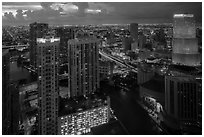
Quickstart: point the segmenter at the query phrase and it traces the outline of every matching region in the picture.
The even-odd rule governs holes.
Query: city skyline
[[[6,26],[2,25],[2,134],[7,135],[198,135],[202,134],[202,27],[198,23],[201,12],[199,8],[203,3],[121,3],[94,3],[90,2],[82,3],[22,3],[4,3],[4,24],[6,17],[8,22]],[[143,25],[138,19],[139,15],[143,22],[150,21]],[[160,23],[171,19],[171,23]],[[70,21],[74,24],[64,24]],[[122,25],[122,20],[128,23]],[[149,23],[156,20],[158,23]],[[109,23],[114,20],[114,24]]]
[[[200,2],[147,2],[85,2],[33,2],[2,2],[2,25],[27,25],[35,21],[44,23],[48,23],[51,25],[73,25],[106,24],[128,24],[132,22],[143,23],[172,23],[172,15],[176,13],[191,13],[195,15],[195,19],[197,23],[202,23],[202,3]]]

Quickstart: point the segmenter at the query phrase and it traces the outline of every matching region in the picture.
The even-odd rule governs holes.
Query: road
[[[28,48],[30,46],[28,45],[11,45],[9,46],[3,46],[2,49],[12,49],[17,48],[15,49],[26,47],[24,48]]]
[[[115,62],[127,68],[136,73],[137,73],[137,68],[134,67],[124,62],[124,61],[117,58],[102,51],[99,51],[99,54],[106,58]]]

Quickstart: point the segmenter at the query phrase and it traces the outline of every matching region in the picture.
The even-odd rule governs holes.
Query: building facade
[[[130,35],[133,41],[131,45],[131,49],[132,51],[136,51],[138,48],[138,24],[136,23],[131,23],[130,26]]]
[[[16,84],[10,82],[10,55],[9,50],[4,50],[3,48],[2,53],[2,134],[5,135],[18,135],[18,131],[19,115],[19,99],[18,88],[16,85]]]
[[[122,42],[124,52],[126,52],[130,50],[131,50],[131,46],[132,38],[130,37],[123,37]]]
[[[113,70],[114,66],[113,62],[101,60],[99,60],[99,66],[100,80],[107,79],[108,77],[112,77],[113,73]]]
[[[176,128],[183,129],[188,126],[197,126],[198,122],[198,108],[199,104],[198,103],[199,85],[194,78],[187,76],[166,76],[165,79],[165,108],[167,115],[173,119],[175,119],[171,121],[174,123],[167,125],[173,128]],[[176,123],[177,126],[173,125]]]
[[[65,63],[67,63],[67,59],[68,45],[68,40],[76,38],[75,37],[75,33],[74,28],[70,27],[65,27],[67,28],[61,27],[60,27],[56,29],[56,36],[59,37],[60,37],[59,53],[59,58],[60,64]]]
[[[196,28],[195,24],[194,15],[192,14],[174,14],[173,29],[173,46],[172,53],[173,51],[172,58],[172,62],[175,64],[180,64],[190,66],[197,66],[201,64],[201,56],[198,51],[198,41],[196,37]]]
[[[61,135],[75,135],[86,134],[90,132],[91,132],[91,128],[104,124],[108,123],[110,118],[110,98],[106,98],[105,102],[98,103],[101,105],[97,105],[97,107],[92,108],[89,106],[90,108],[73,113],[69,113],[65,115],[59,116],[58,121],[59,119],[58,125],[59,123],[58,129],[59,127],[58,134]]]
[[[10,118],[10,134],[14,135],[18,135],[19,131],[19,125],[20,111],[19,96],[19,92],[17,84],[13,83],[11,83],[9,89],[10,95],[9,99],[10,97],[9,101],[10,99],[9,105],[11,107],[6,109],[8,110],[9,108]]]
[[[155,73],[155,71],[151,70],[143,70],[142,68],[138,67],[137,80],[137,82],[139,85],[144,83],[150,80],[154,77]]]
[[[146,36],[141,32],[140,31],[138,38],[138,47],[139,49],[143,49],[146,43]]]
[[[30,38],[29,42],[30,46],[30,65],[34,67],[35,68],[37,68],[37,38],[41,38],[47,33],[48,29],[48,24],[44,23],[39,23],[35,22],[35,23],[30,24]]]
[[[58,38],[38,38],[37,41],[37,56],[38,76],[38,92],[39,108],[39,133],[43,135],[47,135],[49,134],[53,135],[57,134],[57,130],[58,106],[59,85],[58,82],[58,68],[59,62],[58,64],[59,45],[60,39]]]
[[[10,59],[9,50],[2,50],[2,133],[3,135],[10,134],[10,126],[9,126],[11,121],[10,120],[9,121],[11,112],[9,112],[8,108],[10,108],[10,103],[8,102],[10,102],[9,98],[10,94],[9,89],[10,81],[9,83],[10,77]]]
[[[87,38],[82,38],[70,40],[68,42],[68,75],[69,73],[68,80],[68,97],[72,97],[77,96],[89,94],[95,92],[98,87],[99,89],[99,46],[102,42],[98,39],[90,37],[85,37]]]

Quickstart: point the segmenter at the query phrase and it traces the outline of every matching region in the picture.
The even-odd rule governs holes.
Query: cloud
[[[3,2],[2,5],[2,11],[11,10],[16,10],[20,9],[24,10],[25,9],[34,10],[38,10],[42,9],[42,6],[38,3],[29,3],[15,2],[17,3],[10,2],[6,3],[8,2]]]
[[[86,16],[85,11],[85,10],[89,8],[88,2],[73,2],[72,4],[76,5],[78,8],[78,12],[76,12],[76,15],[82,17],[82,16]]]
[[[31,3],[19,2],[7,3],[3,2],[2,5],[2,11],[4,14],[3,19],[2,17],[3,24],[28,24],[35,21],[51,23],[52,24],[87,24],[124,23],[129,23],[133,22],[142,23],[153,23],[168,22],[172,22],[172,17],[174,13],[186,13],[186,12],[194,14],[198,22],[202,22],[202,3],[200,2],[191,3],[185,2],[181,3],[173,2],[116,2],[63,2],[65,3],[59,2],[55,3],[51,2],[41,3],[35,3],[29,2]]]
[[[33,8],[26,8],[26,7],[23,2],[23,5],[15,5],[14,7],[14,11],[12,12],[7,12],[5,11],[4,15],[2,19],[3,19],[3,23],[8,22],[8,23],[12,23],[12,22],[16,24],[21,23],[30,23],[36,21],[43,22],[47,22],[48,24],[50,20],[54,20],[60,17],[60,11],[62,11],[62,9],[55,10],[50,7],[53,4],[51,3],[39,3],[39,5],[28,5],[28,7],[37,6],[42,8],[38,9],[33,10],[35,9]],[[6,7],[10,6],[12,5],[6,5]],[[16,7],[21,7],[18,9],[16,9]],[[4,9],[2,10],[7,10],[8,8]]]
[[[60,17],[60,12],[59,10],[45,9],[41,9],[43,10],[33,11],[29,10],[24,13],[28,16],[26,18],[31,21],[47,22],[49,22],[49,20],[56,19]]]
[[[112,6],[107,3],[102,3],[94,2],[90,2],[89,4],[89,8],[92,9],[100,9],[102,13],[108,14],[112,12],[114,12],[115,9],[114,6]]]
[[[102,13],[101,12],[101,10],[99,9],[87,9],[86,8],[85,13],[96,14]]]
[[[23,11],[24,10],[17,10],[16,13],[17,11],[16,18],[18,20],[25,20],[23,14],[24,16]]]
[[[59,10],[61,15],[71,15],[72,13],[76,13],[78,11],[78,7],[75,5],[71,3],[53,3],[51,6],[51,8],[55,10]]]
[[[109,5],[114,6],[115,10],[112,14],[115,16],[119,16],[124,19],[161,19],[159,18],[168,19],[172,19],[172,17],[175,12],[179,12],[183,13],[187,12],[192,13],[197,15],[202,13],[201,11],[202,7],[201,3],[192,3],[184,2],[186,3],[170,2],[135,2],[117,3],[111,2],[113,3],[108,3]]]
[[[11,12],[7,13],[5,13],[4,16],[6,20],[13,21],[15,20],[15,18]]]
[[[51,7],[50,6],[54,3],[52,2],[41,2],[40,4],[44,10],[51,10]]]

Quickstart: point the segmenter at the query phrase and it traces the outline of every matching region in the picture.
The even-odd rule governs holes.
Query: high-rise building
[[[154,76],[155,75],[155,71],[149,68],[152,68],[148,66],[144,66],[148,68],[146,69],[142,69],[145,67],[143,66],[144,67],[138,66],[137,82],[139,85],[140,85],[146,82],[151,80]]]
[[[111,44],[110,45],[115,43],[116,41],[114,33],[110,28],[109,31],[107,34],[107,44]]]
[[[58,75],[58,63],[59,45],[60,39],[58,38],[44,37],[46,38],[38,38],[37,41],[37,56],[38,76],[38,89],[39,95],[38,93],[39,105],[39,133],[43,135],[53,134],[57,134],[57,129],[58,129],[57,125],[58,113],[58,98],[59,92]]]
[[[73,27],[60,27],[56,29],[56,33],[57,31],[56,36],[59,37],[60,37],[59,53],[59,58],[60,64],[63,63],[67,63],[67,54],[68,48],[67,50],[68,46],[68,40],[73,39],[74,39],[75,35],[75,32]]]
[[[198,51],[198,41],[196,37],[196,30],[194,16],[193,14],[174,14],[173,31],[173,45],[172,62],[175,64],[180,64],[190,66],[195,66],[200,65],[201,61],[201,57]]]
[[[143,49],[146,43],[146,37],[143,33],[139,33],[138,40],[138,47],[139,49]]]
[[[10,108],[10,103],[8,102],[10,102],[9,98],[10,94],[9,89],[10,82],[9,84],[10,76],[10,61],[9,56],[10,58],[9,51],[7,50],[2,50],[2,133],[3,135],[8,134],[10,134],[10,125],[11,121],[9,120],[10,118],[10,114],[12,113],[10,113],[8,108]]]
[[[199,84],[200,83],[196,82],[195,78],[183,75],[177,75],[171,76],[171,75],[165,77],[165,108],[166,112],[171,120],[172,121],[167,122],[169,127],[181,129],[185,129],[186,127],[190,127],[197,126],[198,124],[198,106]]]
[[[89,94],[95,92],[98,87],[99,89],[99,46],[102,42],[100,40],[92,37],[81,37],[81,38],[70,40],[68,42],[68,75],[69,73],[68,80],[68,97],[78,96],[83,95]]]
[[[10,117],[10,134],[14,135],[18,135],[19,131],[19,125],[20,111],[19,96],[19,92],[18,87],[15,83],[11,83],[9,89],[10,94],[9,101],[10,101],[9,104],[10,108],[7,108],[7,112],[9,109]]]
[[[131,37],[123,37],[122,43],[124,52],[129,51],[127,50],[131,50],[131,44],[132,40]]]
[[[35,68],[37,68],[37,49],[36,51],[37,47],[37,38],[42,38],[45,34],[46,36],[46,34],[48,30],[48,24],[44,23],[39,23],[35,22],[35,23],[30,24],[30,42],[29,40],[30,48],[30,64]]]
[[[131,45],[131,50],[134,51],[137,49],[138,49],[138,24],[136,23],[131,23],[130,26],[130,35],[133,41],[133,43]]]
[[[100,80],[107,79],[108,77],[112,77],[113,73],[113,70],[114,66],[113,62],[103,60],[99,60],[99,66]]]
[[[9,50],[3,50],[2,55],[2,134],[5,135],[17,135],[18,133],[19,127],[18,129],[19,119],[19,93],[16,84],[12,83],[10,83],[10,55]]]

